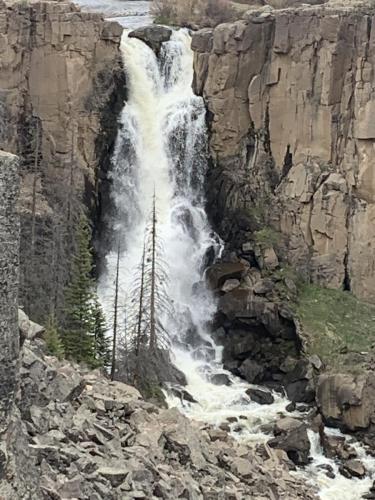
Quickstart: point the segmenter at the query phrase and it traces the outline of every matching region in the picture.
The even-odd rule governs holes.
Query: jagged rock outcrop
[[[0,435],[7,427],[8,417],[14,398],[18,376],[19,340],[17,325],[18,269],[19,237],[19,220],[16,208],[19,186],[18,168],[19,168],[18,158],[11,154],[0,151]]]
[[[324,286],[351,289],[358,297],[375,302],[375,189],[372,159],[375,137],[373,121],[375,65],[375,11],[366,5],[342,6],[337,1],[337,6],[302,6],[294,9],[272,10],[269,6],[251,10],[240,21],[202,30],[194,35],[192,45],[195,52],[195,89],[205,97],[208,108],[210,124],[210,147],[213,164],[210,174],[208,194],[213,218],[225,238],[233,241],[235,232],[240,233],[236,246],[246,241],[256,229],[265,225],[273,226],[284,238],[282,256],[300,271]]]
[[[120,382],[111,382],[99,371],[90,371],[43,354],[43,342],[26,340],[24,344],[19,405],[27,430],[28,442],[26,446],[30,461],[37,466],[36,477],[42,492],[40,498],[50,499],[87,498],[95,500],[125,500],[159,498],[174,500],[178,498],[197,499],[220,498],[224,488],[227,499],[286,497],[292,499],[315,499],[313,490],[299,479],[289,473],[287,455],[281,450],[273,450],[266,445],[250,446],[236,441],[227,433],[190,420],[175,409],[162,409],[144,401],[136,389]],[[12,498],[26,498],[16,493]]]
[[[122,29],[117,23],[104,21],[101,15],[81,12],[74,4],[65,1],[17,2],[6,2],[0,0],[0,147],[22,156],[20,205],[22,235],[21,256],[21,303],[35,320],[43,316],[53,301],[61,303],[61,286],[66,280],[72,248],[72,226],[81,206],[86,205],[94,215],[99,203],[99,186],[109,162],[111,150],[117,131],[116,114],[122,109],[125,87],[119,46]]]
[[[27,450],[26,433],[24,425],[21,420],[19,411],[15,403],[16,395],[19,383],[19,355],[18,306],[19,232],[19,218],[17,210],[17,205],[19,189],[19,162],[18,157],[0,150],[0,497],[5,499],[16,498],[16,490],[20,498],[27,498],[31,500],[40,500],[40,492],[35,482],[35,471]],[[6,480],[12,476],[12,483]]]
[[[170,28],[163,26],[145,26],[147,27],[142,27],[130,32],[129,37],[133,38],[137,38],[145,43],[158,55],[161,49],[163,43],[169,41],[173,32]]]

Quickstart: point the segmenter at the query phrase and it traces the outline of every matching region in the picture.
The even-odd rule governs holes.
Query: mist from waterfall
[[[176,406],[189,417],[219,426],[229,417],[237,417],[237,421],[229,424],[234,437],[245,441],[265,442],[271,437],[262,431],[262,426],[284,415],[288,401],[280,395],[274,393],[275,403],[263,406],[251,401],[245,392],[250,385],[224,370],[221,360],[221,348],[215,345],[208,332],[207,325],[216,310],[215,299],[204,285],[203,274],[208,254],[213,258],[219,255],[221,248],[220,241],[209,226],[205,210],[204,184],[207,166],[207,142],[204,101],[192,92],[193,70],[193,54],[190,48],[190,36],[186,30],[174,31],[170,41],[163,43],[159,57],[143,42],[124,33],[121,46],[127,79],[128,100],[123,109],[111,171],[114,216],[112,221],[113,249],[107,255],[106,270],[101,277],[99,291],[104,308],[109,317],[112,311],[113,286],[117,260],[117,247],[121,247],[120,264],[120,282],[121,310],[130,306],[135,272],[142,258],[145,230],[149,220],[155,191],[158,216],[158,235],[163,246],[168,280],[166,291],[173,313],[164,320],[172,342],[172,360],[187,377],[187,390],[197,403],[185,403],[171,393],[165,392],[169,406]],[[313,462],[303,473],[307,479],[321,488],[320,497],[325,500],[335,499],[339,491],[342,499],[352,500],[359,498],[371,485],[370,477],[363,480],[348,480],[337,472],[336,479],[329,479],[319,466],[323,464],[338,468],[333,461],[325,458],[317,443],[317,436],[310,433]],[[212,376],[222,373],[229,378],[230,385],[217,385],[212,382]],[[375,471],[374,460],[365,463],[369,470]],[[189,338],[192,334],[196,340],[192,345]]]

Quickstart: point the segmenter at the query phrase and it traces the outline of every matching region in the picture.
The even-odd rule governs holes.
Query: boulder
[[[97,470],[98,475],[103,477],[109,481],[114,488],[118,487],[126,478],[129,473],[128,469],[122,468],[106,467],[102,467]]]
[[[142,41],[148,45],[158,56],[161,49],[162,44],[170,40],[172,34],[172,30],[169,27],[152,25],[150,26],[142,27],[130,32],[128,36],[132,38],[136,38]]]
[[[249,329],[253,327],[265,329],[265,334],[274,338],[278,337],[288,340],[296,340],[296,332],[294,322],[280,317],[279,305],[262,296],[254,295],[250,289],[239,287],[221,296],[218,302],[218,313],[222,315],[229,321],[244,325]]]
[[[197,403],[197,402],[189,392],[185,389],[181,387],[177,386],[171,386],[167,388],[169,392],[180,399],[182,403],[185,401],[191,403]]]
[[[296,403],[292,402],[288,404],[285,409],[286,409],[287,412],[294,412],[296,409]]]
[[[334,470],[332,466],[328,464],[321,464],[316,468],[323,470],[327,477],[334,480],[335,476]]]
[[[220,290],[227,280],[235,280],[239,281],[246,274],[247,268],[243,262],[222,262],[213,265],[207,268],[205,274],[206,283],[211,290]]]
[[[274,403],[274,398],[272,394],[270,392],[255,388],[250,388],[246,390],[246,394],[251,398],[251,400],[257,403],[262,405],[266,404],[270,404]]]
[[[309,403],[315,401],[315,385],[313,368],[309,361],[305,359],[299,359],[294,365],[293,369],[287,373],[284,379],[285,388],[288,398],[293,402],[300,403],[298,402]],[[284,371],[287,368],[283,367]]]
[[[231,383],[229,376],[225,373],[216,373],[218,374],[213,374],[210,378],[210,382],[215,385],[224,385],[228,386],[232,384]]]
[[[211,441],[226,441],[228,437],[228,433],[224,430],[222,429],[210,429],[209,432],[209,434]]]
[[[318,380],[316,399],[318,407],[325,421],[330,425],[341,427],[352,431],[356,430],[367,429],[375,415],[375,375],[369,372],[358,376],[346,374],[325,374],[320,376]]]
[[[348,478],[354,478],[352,477],[363,479],[366,475],[366,470],[362,463],[358,460],[349,460],[344,463],[344,464],[340,466],[339,470],[341,474]]]
[[[263,367],[253,360],[248,358],[241,364],[238,370],[241,377],[243,377],[247,382],[252,383],[256,383],[261,381],[263,377],[264,371]]]
[[[276,437],[267,442],[272,448],[276,448],[284,450],[292,461],[297,465],[305,465],[309,463],[310,443],[308,436],[306,424],[296,419],[289,417],[284,417],[276,423],[274,432]]]
[[[45,327],[33,322],[29,318],[22,309],[18,309],[18,324],[20,332],[21,338],[31,340],[42,335],[45,331]]]
[[[262,279],[255,284],[253,288],[254,293],[258,295],[264,295],[270,293],[271,293],[274,288],[274,284],[272,280],[268,279]]]
[[[347,460],[352,459],[357,457],[357,454],[353,448],[347,444],[344,436],[335,436],[327,435],[324,431],[321,435],[321,444],[324,450],[324,454],[329,458],[334,459]]]

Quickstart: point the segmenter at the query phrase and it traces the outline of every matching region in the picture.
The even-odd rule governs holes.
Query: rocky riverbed
[[[11,461],[7,469],[7,479],[0,481],[0,494],[6,498],[61,499],[73,498],[99,500],[164,498],[169,499],[240,499],[247,498],[268,499],[272,498],[309,499],[315,498],[314,490],[289,472],[291,463],[285,451],[261,444],[254,446],[239,443],[227,432],[206,424],[193,421],[184,416],[176,409],[162,409],[145,401],[135,388],[119,382],[111,382],[99,371],[90,371],[44,354],[42,341],[34,338],[25,341],[22,353],[21,381],[17,404],[22,420],[17,422],[18,430],[11,427],[10,441],[16,432],[23,435],[22,453],[28,457],[24,474],[34,475],[34,481],[28,485],[28,497],[21,496],[12,480],[21,472],[13,469],[18,461]],[[11,453],[21,453],[17,446]]]

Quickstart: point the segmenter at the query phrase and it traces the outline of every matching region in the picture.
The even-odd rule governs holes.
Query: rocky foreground
[[[314,493],[305,485],[289,473],[290,462],[285,452],[262,445],[252,448],[237,442],[225,432],[216,430],[201,423],[190,421],[175,409],[161,409],[143,400],[136,389],[119,382],[110,382],[100,371],[90,371],[43,354],[43,342],[39,340],[26,340],[23,351],[20,389],[17,403],[22,421],[16,411],[13,415],[8,440],[13,446],[6,471],[0,483],[0,498],[61,499],[149,499],[154,498],[177,499],[228,499],[315,498]],[[24,482],[18,482],[21,475]]]

